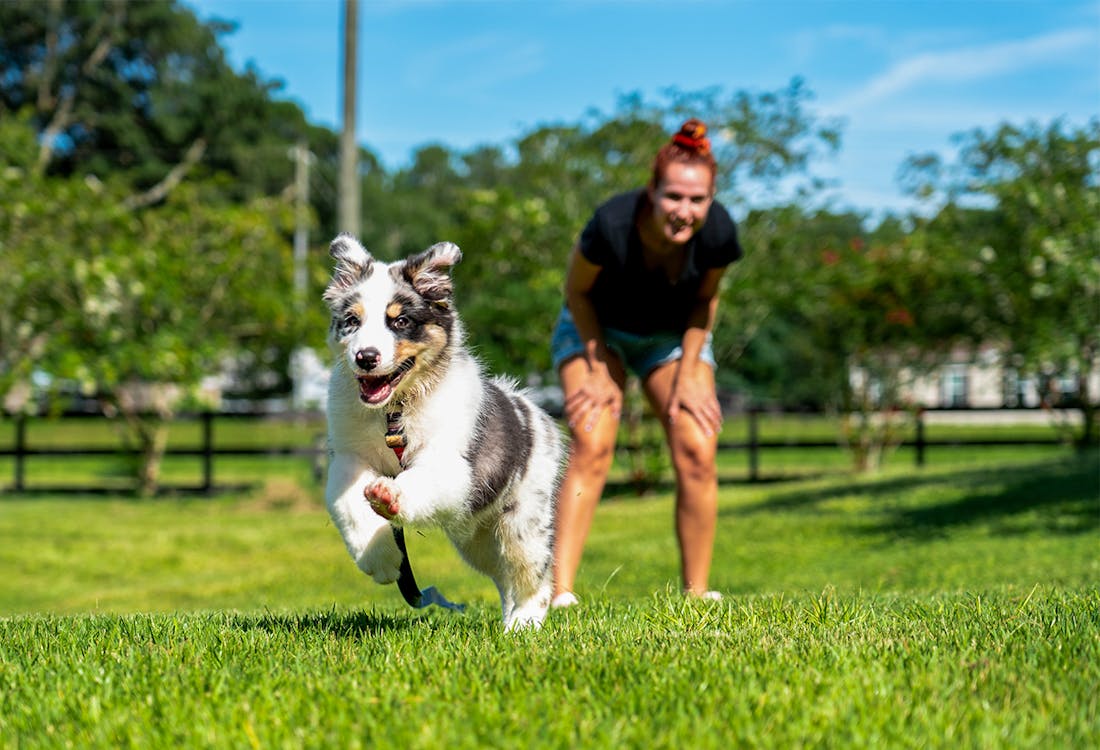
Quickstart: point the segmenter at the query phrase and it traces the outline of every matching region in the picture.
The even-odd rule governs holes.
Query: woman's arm
[[[565,298],[577,330],[585,346],[584,358],[588,366],[589,376],[580,388],[565,394],[565,414],[571,426],[579,425],[583,418],[586,429],[590,429],[604,408],[610,408],[613,418],[618,419],[621,411],[622,391],[616,383],[608,366],[610,354],[604,341],[602,328],[589,295],[601,270],[600,266],[593,264],[585,258],[578,247],[573,247],[565,283]]]
[[[688,411],[699,422],[707,436],[716,433],[721,427],[722,416],[709,366],[699,358],[708,335],[712,330],[716,316],[719,290],[725,267],[710,269],[704,276],[681,343],[683,354],[673,394],[669,404],[669,421],[675,421],[681,411]]]
[[[606,348],[603,338],[602,327],[597,318],[594,306],[588,296],[602,268],[587,260],[580,251],[579,247],[575,246],[571,254],[565,282],[565,298],[575,325],[585,344],[585,355],[590,367],[597,368],[602,365],[606,367]]]

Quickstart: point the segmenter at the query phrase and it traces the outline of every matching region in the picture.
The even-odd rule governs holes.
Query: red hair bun
[[[688,150],[702,154],[710,153],[710,140],[706,137],[707,127],[702,121],[693,118],[684,122],[679,131],[672,137],[672,142]]]

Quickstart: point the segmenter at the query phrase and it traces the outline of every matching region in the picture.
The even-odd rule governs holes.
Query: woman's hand
[[[691,415],[698,423],[707,437],[717,434],[722,426],[722,414],[713,383],[708,369],[697,368],[690,372],[681,367],[676,379],[668,407],[668,416],[670,424],[675,422],[685,412]]]
[[[587,432],[591,431],[605,409],[609,410],[612,416],[616,421],[620,418],[622,406],[622,392],[604,365],[591,368],[589,376],[581,386],[564,402],[564,412],[571,430],[582,429]]]

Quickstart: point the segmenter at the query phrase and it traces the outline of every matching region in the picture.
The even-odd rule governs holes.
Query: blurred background
[[[656,148],[689,115],[709,122],[720,165],[719,197],[737,219],[747,256],[728,273],[716,334],[720,384],[728,410],[793,410],[844,415],[848,442],[894,440],[882,417],[942,408],[1029,410],[1060,422],[1079,446],[1096,445],[1100,359],[1100,9],[1095,2],[485,2],[4,0],[0,5],[0,391],[5,419],[83,409],[113,418],[145,458],[136,469],[153,488],[166,422],[185,411],[316,411],[324,402],[327,318],[320,296],[330,271],[327,243],[339,230],[354,231],[376,256],[390,261],[447,238],[465,250],[455,286],[471,342],[491,370],[527,382],[552,410],[557,404],[547,345],[570,247],[595,206],[614,193],[644,184]]]

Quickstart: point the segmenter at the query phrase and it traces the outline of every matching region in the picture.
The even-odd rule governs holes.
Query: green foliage
[[[933,156],[919,157],[909,163],[912,189],[928,196],[945,195],[947,204],[917,235],[929,246],[953,252],[959,264],[959,298],[967,300],[973,320],[973,344],[993,342],[1000,347],[1005,365],[1039,379],[1040,386],[1049,389],[1057,375],[1077,375],[1077,404],[1085,414],[1082,443],[1093,443],[1097,440],[1096,421],[1100,395],[1089,391],[1089,377],[1100,363],[1100,212],[1100,119],[1068,130],[1062,122],[1018,127],[1004,124],[991,133],[976,131],[960,137],[962,148],[958,163],[946,166]],[[1058,395],[1046,390],[1052,401]]]
[[[809,212],[795,205],[752,211],[741,227],[748,254],[733,270],[731,282],[724,295],[716,338],[722,373],[737,372],[741,380],[722,374],[727,385],[746,389],[756,400],[785,406],[824,408],[843,416],[842,440],[851,447],[854,464],[859,469],[877,469],[885,453],[899,442],[906,430],[906,387],[943,361],[965,324],[958,313],[951,258],[930,251],[888,223],[876,231],[865,230],[863,216],[823,211]]]
[[[298,139],[324,132],[307,124],[299,106],[274,100],[280,84],[263,81],[256,72],[234,73],[217,39],[233,27],[219,22],[204,25],[189,9],[172,0],[147,0],[137,3],[118,0],[13,0],[0,6],[0,113],[29,112],[41,137],[35,168],[60,176],[93,174],[122,181],[136,190],[149,190],[182,165],[207,174],[231,174],[236,179],[219,184],[217,193],[236,201],[275,193],[290,184],[293,166],[286,152]]]
[[[158,420],[168,416],[186,393],[204,377],[231,363],[246,364],[251,371],[285,372],[285,363],[276,359],[301,337],[300,321],[290,289],[289,206],[275,199],[259,199],[246,204],[209,204],[202,200],[200,187],[183,183],[157,208],[138,210],[127,207],[123,186],[73,178],[43,177],[10,165],[0,173],[0,200],[7,208],[0,216],[0,282],[9,292],[0,299],[0,387],[5,393],[28,378],[33,368],[59,381],[75,383],[84,393],[101,395],[132,423],[137,441],[149,451],[144,472],[157,460],[159,428],[140,417],[145,411],[159,411]],[[8,142],[9,129],[0,132],[0,142]],[[146,479],[155,485],[155,471]]]
[[[128,381],[195,383],[216,366],[220,358],[240,351],[252,341],[269,344],[296,333],[290,289],[289,207],[269,199],[238,206],[205,205],[194,188],[181,185],[161,208],[143,211],[126,210],[119,190],[93,181],[34,178],[17,169],[8,169],[0,180],[0,199],[9,209],[3,213],[3,278],[43,279],[34,293],[26,338],[41,341],[44,348],[36,365],[59,378],[71,378],[90,387],[110,389]],[[28,307],[8,298],[2,302],[6,321],[16,321]]]
[[[649,180],[653,157],[670,133],[687,116],[699,116],[710,124],[720,165],[718,187],[726,201],[735,204],[744,199],[743,186],[754,181],[767,185],[806,171],[813,157],[837,147],[839,137],[829,124],[821,124],[804,107],[811,95],[798,80],[784,90],[764,93],[668,90],[660,102],[647,102],[639,93],[624,98],[612,116],[594,112],[578,125],[546,125],[516,140],[514,162],[507,161],[497,152],[482,150],[465,157],[463,169],[455,171],[455,160],[434,154],[436,179],[426,180],[427,161],[419,158],[413,171],[397,175],[395,191],[414,176],[418,185],[429,185],[427,201],[440,205],[439,185],[449,186],[454,223],[450,237],[464,248],[464,264],[457,272],[459,302],[475,345],[492,369],[521,377],[549,369],[548,335],[561,303],[561,286],[569,252],[595,207],[613,194],[645,185]],[[417,190],[406,195],[408,206],[423,206],[425,198]],[[742,315],[732,331],[745,331],[747,321]],[[425,217],[439,216],[439,210],[424,209]]]
[[[715,334],[720,378],[725,385],[748,392],[754,399],[789,406],[823,406],[844,392],[847,375],[844,371],[844,350],[822,345],[814,332],[828,322],[820,320],[830,292],[822,279],[827,270],[822,258],[863,239],[861,217],[823,212],[809,213],[795,204],[751,211],[740,224],[740,236],[746,256],[731,268],[719,311]],[[803,373],[807,377],[791,378],[790,373]]]

